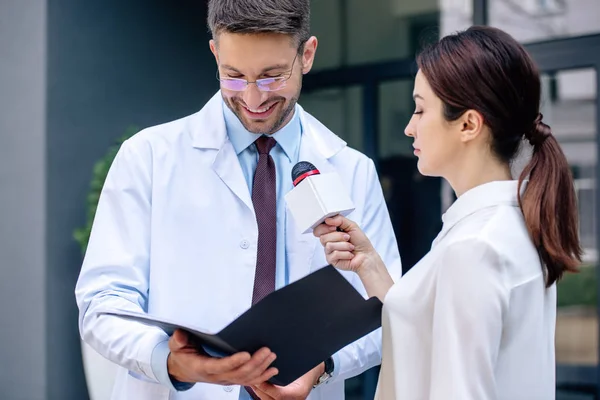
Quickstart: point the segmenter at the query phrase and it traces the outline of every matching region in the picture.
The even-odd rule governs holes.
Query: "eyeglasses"
[[[287,76],[281,76],[258,79],[254,82],[250,82],[244,79],[238,78],[221,78],[217,69],[217,78],[220,82],[222,87],[228,90],[235,91],[245,91],[249,84],[254,83],[260,91],[267,92],[281,90],[286,86],[287,81],[291,76],[293,72],[293,68],[298,54],[296,54],[292,63],[292,66]]]

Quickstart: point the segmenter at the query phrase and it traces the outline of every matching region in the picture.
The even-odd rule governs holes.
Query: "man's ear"
[[[219,64],[218,54],[217,49],[217,44],[215,40],[213,39],[212,38],[209,42],[209,45],[210,49],[214,56],[217,64]]]
[[[304,44],[304,48],[302,54],[302,74],[307,74],[312,68],[318,44],[318,40],[314,35]]]

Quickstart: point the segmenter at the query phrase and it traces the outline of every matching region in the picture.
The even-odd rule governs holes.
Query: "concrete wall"
[[[46,236],[45,193],[45,122],[46,104],[45,100],[46,64],[45,54],[46,0],[5,0],[0,2],[0,225],[0,358],[0,399],[43,399],[47,382],[46,367],[45,339],[47,332],[45,321],[45,240]]]

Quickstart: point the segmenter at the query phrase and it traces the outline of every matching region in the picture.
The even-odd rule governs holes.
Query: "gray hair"
[[[310,36],[310,0],[210,0],[208,6],[208,25],[214,39],[220,32],[237,33],[277,33],[290,35],[296,42],[300,49]]]

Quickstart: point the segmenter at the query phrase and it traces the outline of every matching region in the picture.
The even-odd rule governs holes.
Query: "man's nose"
[[[265,92],[260,91],[255,83],[249,83],[243,94],[243,99],[247,107],[254,110],[258,109],[266,101],[268,94]]]

